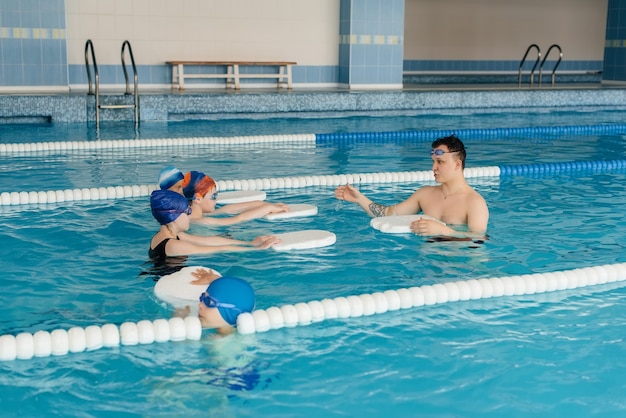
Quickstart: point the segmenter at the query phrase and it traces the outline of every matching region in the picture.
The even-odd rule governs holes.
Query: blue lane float
[[[576,136],[587,135],[613,135],[626,133],[626,124],[619,124],[614,124],[563,126],[519,127],[506,128],[460,129],[406,131],[384,132],[338,133],[316,134],[316,141],[320,143],[337,142],[350,142],[354,141],[365,142],[382,142],[393,140],[432,141],[437,138],[454,134],[464,139],[478,140],[483,139],[488,140],[509,137],[526,137],[534,138],[538,137],[572,135]]]

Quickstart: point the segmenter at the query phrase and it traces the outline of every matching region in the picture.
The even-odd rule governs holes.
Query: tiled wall
[[[560,68],[564,70],[604,70],[605,80],[626,80],[626,0],[553,0],[545,4],[539,0],[512,0],[474,0],[471,7],[460,0],[275,0],[271,9],[258,0],[235,0],[231,1],[187,0],[183,2],[167,0],[0,0],[0,92],[18,88],[35,90],[85,88],[87,80],[84,65],[84,43],[91,38],[95,44],[102,84],[123,84],[123,74],[118,60],[122,41],[128,38],[132,44],[142,85],[166,86],[171,80],[171,68],[163,63],[168,60],[190,59],[293,60],[299,62],[292,72],[295,85],[346,85],[368,88],[402,86],[402,71],[511,71],[517,69],[518,57],[524,51],[513,48],[502,50],[467,38],[459,24],[468,13],[483,20],[465,23],[484,36],[498,26],[491,23],[505,21],[511,10],[526,9],[541,2],[541,16],[556,25],[561,18],[571,26],[582,19],[579,34],[558,30],[569,36]],[[606,13],[606,41],[588,35],[587,24],[596,29],[598,18]],[[530,26],[525,29],[530,39],[538,32]],[[458,5],[441,13],[442,3]],[[264,80],[245,80],[260,83]]]
[[[0,86],[68,86],[67,72],[66,31],[64,0],[0,0]]]
[[[404,0],[340,0],[340,21],[339,30],[340,34],[339,51],[339,83],[355,86],[402,86],[402,67],[404,40]]]
[[[604,68],[603,79],[609,81],[615,81],[626,82],[626,0],[609,0],[608,16],[606,30],[606,40],[604,52]]]

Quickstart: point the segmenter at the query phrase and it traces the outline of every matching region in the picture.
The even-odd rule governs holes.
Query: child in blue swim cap
[[[196,278],[192,284],[208,284],[206,290],[199,296],[198,315],[202,328],[215,329],[219,334],[224,335],[234,332],[238,316],[245,312],[252,312],[255,305],[255,292],[249,283],[242,279],[230,276],[220,276],[209,269],[199,268],[190,274]],[[177,308],[172,316],[183,318],[189,316],[192,308],[188,305],[183,308]]]
[[[183,183],[184,175],[180,170],[175,167],[171,166],[167,166],[161,170],[158,180],[160,189],[165,190],[170,190],[182,194],[183,192]]]
[[[219,334],[227,334],[233,332],[238,317],[241,313],[250,312],[254,309],[255,303],[255,295],[251,285],[244,280],[236,277],[222,276],[212,281],[205,291],[199,296],[198,316],[203,328],[211,328],[216,329]]]
[[[218,236],[202,236],[186,233],[190,226],[190,219],[191,209],[187,200],[183,195],[170,190],[154,190],[150,197],[151,212],[160,225],[160,229],[152,238],[149,249],[149,258],[156,260],[162,260],[168,257],[172,257],[230,251],[246,251],[260,249],[266,249],[281,241],[275,236],[260,236],[249,242]]]

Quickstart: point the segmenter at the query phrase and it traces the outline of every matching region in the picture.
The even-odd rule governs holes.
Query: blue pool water
[[[202,340],[109,348],[77,354],[0,363],[1,409],[15,415],[116,416],[379,416],[382,412],[399,416],[567,416],[617,416],[626,409],[621,394],[624,390],[623,306],[626,298],[625,288],[615,284],[549,293],[432,305],[360,318],[330,320],[306,326],[216,339],[207,331]],[[267,200],[318,205],[318,216],[274,222],[259,220],[226,229],[195,228],[196,233],[229,233],[238,239],[302,229],[326,229],[337,233],[337,244],[327,248],[284,253],[270,251],[190,257],[185,264],[211,266],[221,272],[246,278],[256,288],[258,308],[467,279],[550,272],[626,261],[625,169],[596,167],[545,174],[535,173],[469,179],[490,205],[489,239],[483,246],[464,243],[429,243],[417,236],[383,234],[369,227],[369,218],[354,205],[333,199],[331,186],[268,190]],[[169,317],[172,310],[153,296],[152,289],[159,272],[147,260],[148,241],[158,227],[149,212],[147,197],[0,207],[3,234],[0,309],[0,335]],[[286,144],[260,144],[0,154],[0,192],[51,190],[155,183],[159,169],[172,163],[184,170],[199,169],[220,180],[351,173],[429,170],[429,140],[359,139]],[[624,134],[564,134],[536,135],[531,131],[483,139],[477,130],[498,128],[622,124],[624,112],[619,109],[589,109],[581,112],[471,113],[321,120],[199,122],[143,125],[139,137],[402,131],[413,130],[476,129],[467,133],[468,167],[623,159]],[[0,127],[2,142],[93,139],[87,126]],[[376,202],[391,203],[406,197],[424,181],[357,185]],[[132,138],[126,126],[111,126],[111,137]]]

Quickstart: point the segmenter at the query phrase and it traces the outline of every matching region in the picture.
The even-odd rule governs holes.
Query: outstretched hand
[[[277,203],[273,204],[268,204],[270,208],[270,212],[268,213],[279,213],[288,212],[289,208],[287,204],[281,203]]]
[[[281,241],[278,237],[274,236],[259,236],[252,241],[251,244],[259,249],[266,249],[271,247],[276,244],[280,243]]]
[[[349,184],[345,184],[347,185],[340,186],[336,188],[334,193],[336,198],[340,200],[344,200],[350,202],[357,202],[360,196],[362,195],[359,190],[355,188]]]
[[[203,268],[199,268],[190,274],[197,279],[191,281],[190,283],[198,285],[205,284],[209,284],[213,281],[221,276],[221,275],[212,270],[208,270]]]

